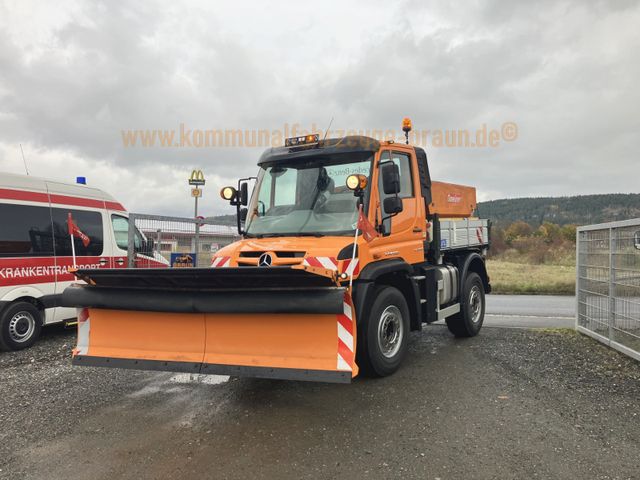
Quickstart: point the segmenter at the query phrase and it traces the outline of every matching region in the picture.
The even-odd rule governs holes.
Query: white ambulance
[[[75,309],[59,307],[60,293],[75,279],[68,269],[73,266],[71,238],[68,232],[67,219],[70,213],[77,227],[90,238],[88,243],[74,237],[77,268],[123,268],[127,266],[128,216],[123,206],[106,192],[80,184],[69,184],[35,177],[0,172],[0,350],[15,350],[28,347],[36,341],[43,325],[64,321],[75,317]],[[146,261],[155,260],[158,266],[165,266],[169,263],[154,252],[152,244],[136,228],[135,235],[136,250]]]

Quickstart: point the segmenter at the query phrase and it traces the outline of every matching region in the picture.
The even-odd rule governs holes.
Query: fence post
[[[127,263],[129,269],[135,267],[135,228],[136,214],[130,212],[128,222],[128,231],[127,254]]]
[[[577,229],[576,232],[576,276],[575,299],[576,316],[575,327],[576,330],[579,325],[580,321],[581,309],[582,306],[580,301],[581,279],[581,275],[580,271],[582,267],[582,263],[580,259],[580,238],[584,235],[581,231]]]
[[[615,322],[615,310],[616,306],[615,287],[615,271],[614,264],[615,260],[614,251],[616,244],[614,234],[615,230],[612,226],[609,230],[609,303],[609,319],[608,334],[609,344],[612,340],[613,334],[613,329]]]

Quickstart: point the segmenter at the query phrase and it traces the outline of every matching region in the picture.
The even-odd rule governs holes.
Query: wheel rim
[[[17,343],[22,343],[28,341],[34,333],[36,326],[35,319],[31,313],[24,311],[15,313],[9,322],[9,335],[12,340]]]
[[[378,345],[383,356],[387,358],[392,358],[398,353],[403,339],[404,333],[403,328],[402,315],[398,307],[390,305],[382,312],[378,326]]]
[[[471,314],[471,318],[473,323],[479,323],[482,313],[482,298],[480,288],[476,285],[471,288],[469,299],[469,305]]]

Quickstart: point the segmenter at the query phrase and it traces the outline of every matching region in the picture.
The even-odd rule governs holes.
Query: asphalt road
[[[536,328],[574,328],[575,320],[575,296],[523,295],[488,295],[485,322],[485,326]]]
[[[400,371],[385,379],[357,379],[350,385],[340,385],[71,367],[68,360],[75,333],[58,329],[48,329],[42,341],[28,351],[0,354],[0,479],[129,479],[200,478],[224,479],[377,478],[465,479],[470,478],[637,478],[640,446],[640,364],[587,338],[565,330],[532,330],[520,328],[485,328],[475,339],[455,340],[443,325],[433,325],[411,336],[409,355]]]

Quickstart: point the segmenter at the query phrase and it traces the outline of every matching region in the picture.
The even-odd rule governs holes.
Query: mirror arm
[[[396,212],[382,217],[381,222],[377,227],[379,232],[380,233],[385,236],[389,236],[391,232],[385,232],[385,228],[384,223],[385,221],[394,217],[398,215],[401,212]],[[399,192],[395,191],[395,198],[398,199],[399,197]],[[384,208],[384,206],[381,207]]]
[[[242,206],[241,197],[240,199],[241,193],[241,186],[242,182],[247,182],[251,180],[257,180],[257,177],[245,177],[247,178],[242,178],[238,180],[238,185],[236,198],[231,201],[231,205],[235,205],[236,207],[237,226],[238,234],[242,236],[246,233],[242,227],[242,224],[240,216],[240,210]]]

